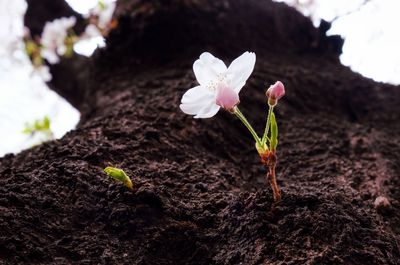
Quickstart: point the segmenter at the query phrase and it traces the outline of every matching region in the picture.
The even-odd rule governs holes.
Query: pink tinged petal
[[[275,106],[277,103],[277,101],[285,95],[285,89],[283,84],[281,81],[277,81],[274,85],[271,85],[268,89],[266,93],[267,98],[268,96],[268,101],[269,105]]]
[[[241,89],[245,84],[247,80],[250,76],[254,69],[255,61],[256,61],[256,57],[255,53],[251,52],[246,52],[234,60],[228,68],[227,73],[228,83],[230,87],[234,89],[238,94]]]
[[[285,89],[283,84],[281,81],[277,81],[274,85],[271,85],[268,89],[266,93],[267,97],[270,98],[277,100],[278,100],[285,95]]]
[[[205,87],[210,84],[210,82],[218,82],[218,76],[226,72],[227,68],[223,61],[215,57],[211,54],[207,52],[201,54],[199,59],[194,62],[193,67],[194,72],[197,80],[199,84]]]
[[[220,86],[218,89],[216,97],[216,104],[223,108],[227,110],[232,110],[239,102],[239,97],[238,93],[234,90],[226,86]]]

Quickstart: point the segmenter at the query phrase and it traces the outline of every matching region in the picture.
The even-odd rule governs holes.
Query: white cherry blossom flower
[[[14,53],[18,51],[21,48],[20,43],[22,38],[24,34],[23,17],[26,11],[27,3],[23,0],[0,0],[0,26],[1,24],[0,33],[0,55],[1,61],[0,66],[7,62],[7,61],[12,62],[17,61]]]
[[[113,14],[116,6],[116,2],[112,0],[100,0],[99,2],[90,12],[91,15],[97,17],[98,21],[97,20],[97,25],[99,29],[104,30],[108,28],[112,20]]]
[[[45,65],[44,65],[34,68],[34,72],[33,73],[38,75],[44,82],[48,82],[51,81],[52,77],[50,73],[49,67]]]
[[[56,19],[51,22],[47,22],[44,27],[41,39],[41,43],[42,47],[41,53],[42,57],[46,59],[50,64],[54,64],[59,62],[59,56],[63,56],[67,50],[67,48],[65,44],[65,40],[68,35],[68,30],[73,27],[76,23],[76,17],[71,17],[69,18],[64,18]]]
[[[102,35],[101,31],[97,28],[98,27],[92,24],[89,24],[86,28],[84,34],[84,38],[95,38],[101,36],[103,36]]]
[[[209,118],[214,116],[219,110],[222,107],[230,111],[239,103],[239,98],[238,94],[248,79],[254,68],[256,57],[254,53],[248,52],[244,53],[233,61],[227,69],[223,61],[213,56],[211,53],[205,52],[200,57],[193,65],[193,69],[197,80],[200,85],[190,89],[183,95],[180,107],[185,114],[195,115],[194,118]]]

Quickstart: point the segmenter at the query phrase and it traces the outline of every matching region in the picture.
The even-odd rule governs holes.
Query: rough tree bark
[[[400,264],[400,218],[399,209],[400,189],[399,142],[400,88],[366,79],[341,65],[338,58],[342,42],[338,37],[325,37],[326,26],[316,30],[310,21],[285,5],[259,0],[153,0],[149,1],[119,0],[116,15],[120,26],[107,38],[107,48],[99,51],[90,59],[69,68],[71,76],[53,69],[59,93],[71,99],[82,112],[82,119],[78,128],[61,139],[0,159],[0,258],[4,263],[105,264]],[[280,125],[278,179],[282,192],[282,201],[274,205],[264,169],[260,164],[251,139],[242,125],[229,114],[221,112],[212,120],[196,120],[182,113],[178,107],[182,93],[196,83],[190,66],[202,51],[210,51],[228,62],[246,50],[257,52],[257,61],[254,73],[241,93],[241,108],[261,133],[266,113],[265,87],[276,80],[282,80],[286,84],[287,94],[277,109]],[[137,191],[133,193],[103,174],[102,170],[107,164],[125,169],[137,186]],[[385,195],[392,205],[377,211],[372,204],[378,195]],[[86,71],[73,87],[67,81],[82,69]]]

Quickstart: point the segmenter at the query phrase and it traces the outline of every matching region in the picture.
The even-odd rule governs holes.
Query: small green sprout
[[[122,169],[111,167],[106,167],[104,170],[105,173],[113,178],[118,181],[122,182],[128,189],[133,190],[133,184],[130,178]]]
[[[45,140],[50,140],[54,139],[54,135],[50,127],[51,126],[51,122],[48,116],[45,116],[42,120],[38,119],[37,119],[32,123],[26,123],[25,126],[24,131],[23,129],[22,133],[31,135],[32,136],[39,133],[44,135],[45,136]]]

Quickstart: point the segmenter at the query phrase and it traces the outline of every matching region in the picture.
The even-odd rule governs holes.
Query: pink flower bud
[[[229,111],[232,111],[235,106],[240,103],[238,93],[234,90],[224,85],[220,85],[218,88],[216,98],[216,104],[225,109]]]
[[[271,85],[268,89],[266,93],[266,95],[268,98],[268,104],[272,106],[275,106],[280,98],[284,96],[285,92],[285,89],[283,84],[281,81],[277,81],[274,85]]]

